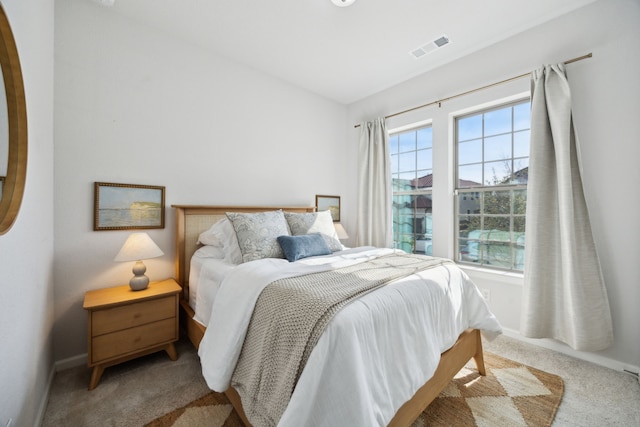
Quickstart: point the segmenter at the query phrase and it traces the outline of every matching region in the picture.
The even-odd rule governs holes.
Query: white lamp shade
[[[341,224],[336,222],[335,224],[334,222],[334,227],[336,230],[337,235],[339,240],[344,240],[349,238],[349,237],[345,229]]]
[[[132,233],[127,239],[119,252],[113,260],[117,262],[126,261],[135,261],[158,257],[164,255],[163,251],[157,246],[147,233],[142,232],[140,233]]]

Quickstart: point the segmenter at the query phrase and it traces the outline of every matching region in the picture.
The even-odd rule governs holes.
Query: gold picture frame
[[[334,222],[340,222],[340,196],[322,195],[316,195],[316,209],[318,212],[328,210],[330,211]]]
[[[165,228],[165,186],[157,186],[100,182],[94,182],[94,231],[109,230],[155,229]]]

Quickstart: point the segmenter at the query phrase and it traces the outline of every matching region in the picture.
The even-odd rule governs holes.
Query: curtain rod
[[[444,102],[456,98],[460,97],[479,91],[506,83],[531,75],[531,71],[517,76],[512,77],[493,83],[467,91],[421,105],[408,109],[385,116],[386,119],[407,113],[419,109]],[[582,56],[571,59],[563,62],[565,65],[593,57],[591,52]],[[353,128],[357,128],[361,126],[360,124],[356,124]]]

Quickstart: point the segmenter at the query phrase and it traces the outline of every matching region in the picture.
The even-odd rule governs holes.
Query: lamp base
[[[149,278],[145,275],[141,276],[137,276],[132,278],[129,283],[130,287],[133,291],[138,291],[143,290],[147,288],[149,283]]]
[[[130,288],[134,291],[138,291],[146,289],[149,283],[149,278],[144,274],[146,271],[146,267],[142,261],[137,261],[133,268],[134,277],[129,281]]]

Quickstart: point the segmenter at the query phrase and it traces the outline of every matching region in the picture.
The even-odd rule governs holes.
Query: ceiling
[[[358,0],[350,7],[337,7],[329,0],[116,0],[109,10],[165,32],[340,103],[349,104],[382,90],[590,3],[595,0]],[[450,43],[418,59],[411,56],[409,52],[442,36],[448,35]],[[108,3],[112,0],[93,0],[100,3]]]

